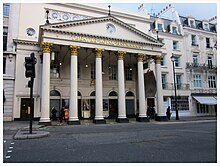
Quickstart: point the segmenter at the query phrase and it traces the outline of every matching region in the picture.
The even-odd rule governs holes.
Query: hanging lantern
[[[51,55],[51,60],[55,60],[55,52],[52,52]]]

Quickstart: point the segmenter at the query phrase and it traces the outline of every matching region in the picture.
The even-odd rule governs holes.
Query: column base
[[[38,126],[39,125],[51,126],[51,124],[52,126],[51,121],[47,122],[38,122]]]
[[[70,125],[80,125],[80,121],[78,120],[74,121],[67,121],[67,124]]]
[[[146,117],[138,117],[137,116],[136,121],[141,122],[149,122],[150,120]]]
[[[93,123],[98,124],[106,124],[106,120],[102,119],[96,119],[98,120],[94,119],[93,118]]]
[[[168,121],[168,120],[167,116],[156,116],[155,119],[157,121]]]
[[[116,118],[116,122],[121,123],[129,123],[129,119],[127,118]]]

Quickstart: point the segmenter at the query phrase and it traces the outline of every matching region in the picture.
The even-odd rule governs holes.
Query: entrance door
[[[30,114],[30,105],[29,98],[21,98],[21,110],[20,114],[21,120],[29,120]],[[34,109],[34,106],[33,107]]]
[[[109,99],[109,117],[107,118],[113,118],[111,119],[116,118],[118,117],[118,100],[116,99]]]
[[[126,115],[128,118],[135,117],[134,104],[134,100],[132,99],[126,99]]]
[[[81,99],[78,99],[78,118],[81,119],[82,119],[82,115],[81,106]]]
[[[95,99],[90,99],[90,118],[93,119],[95,118]]]
[[[57,111],[56,116],[58,118],[60,115],[60,99],[50,99],[50,117],[52,117],[52,109],[54,106]]]

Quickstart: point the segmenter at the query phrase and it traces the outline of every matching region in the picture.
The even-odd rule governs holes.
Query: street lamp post
[[[178,110],[177,105],[177,99],[176,88],[176,84],[175,71],[175,64],[174,66],[175,61],[175,57],[173,55],[170,57],[173,64],[173,73],[174,83],[175,97],[175,106],[176,116],[176,120],[179,120]]]

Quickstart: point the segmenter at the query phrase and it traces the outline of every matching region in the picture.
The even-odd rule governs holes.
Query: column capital
[[[118,60],[124,60],[124,57],[126,53],[125,51],[118,51],[117,54]]]
[[[100,48],[95,48],[95,52],[96,58],[102,58],[102,52],[105,50]]]
[[[51,49],[53,45],[53,43],[45,42],[41,42],[41,47],[44,53],[50,53]]]
[[[71,51],[71,56],[77,56],[78,54],[78,52],[80,48],[79,46],[75,46],[71,45],[69,46]]]
[[[144,54],[143,53],[139,53],[135,56],[137,57],[137,61],[139,62],[143,62],[144,60]]]
[[[154,59],[156,64],[160,64],[161,62],[162,56],[158,56],[154,57]]]

